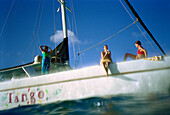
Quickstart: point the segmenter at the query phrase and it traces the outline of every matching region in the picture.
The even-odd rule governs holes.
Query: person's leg
[[[45,60],[43,58],[42,63],[41,74],[44,75],[45,71]]]
[[[106,74],[108,77],[108,74],[109,62],[106,62]]]
[[[49,74],[50,66],[50,58],[47,62],[46,70],[46,74]]]
[[[102,64],[104,68],[105,72],[106,70],[106,74],[107,76],[107,71],[106,62],[103,62]]]
[[[125,62],[128,56],[129,57],[135,60],[136,59],[136,55],[130,54],[131,53],[126,53],[124,59]]]

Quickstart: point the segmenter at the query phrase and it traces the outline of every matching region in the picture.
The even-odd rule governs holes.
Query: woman
[[[101,58],[102,56],[101,63],[103,66],[106,72],[106,76],[108,76],[108,73],[109,63],[112,62],[111,56],[111,52],[108,50],[108,46],[106,45],[104,45],[104,50],[105,51],[101,52]]]
[[[141,42],[140,41],[136,41],[135,44],[136,47],[138,48],[137,55],[135,55],[128,53],[125,54],[124,61],[126,61],[127,57],[129,57],[135,60],[145,58],[147,58],[147,51],[141,46]]]
[[[40,46],[40,50],[42,51],[42,72],[40,73],[45,74],[49,73],[50,65],[50,55],[52,52],[51,48],[47,46],[43,45],[43,46]],[[50,51],[47,50],[50,49]],[[44,47],[44,50],[43,48]]]

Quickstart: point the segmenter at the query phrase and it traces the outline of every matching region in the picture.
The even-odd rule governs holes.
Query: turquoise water
[[[170,115],[170,93],[163,93],[165,94],[159,93],[152,93],[144,96],[139,95],[121,95],[106,97],[94,97],[80,100],[66,101],[53,103],[49,104],[39,105],[35,105],[19,107],[14,109],[3,111],[0,112],[0,114],[6,114],[4,115],[11,114],[23,115],[27,115],[38,114],[36,115],[42,114],[63,115],[113,115],[120,115],[125,114],[130,115],[135,114],[144,115],[142,114],[160,115]]]

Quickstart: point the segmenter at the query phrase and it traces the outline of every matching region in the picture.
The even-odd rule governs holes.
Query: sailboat
[[[11,68],[0,70],[2,82],[0,82],[0,110],[4,110],[26,105],[41,104],[56,102],[60,101],[81,99],[91,97],[101,96],[105,96],[134,93],[145,94],[155,92],[161,92],[159,93],[169,92],[170,88],[170,56],[157,56],[155,57],[131,61],[114,63],[109,65],[110,70],[108,78],[107,76],[106,78],[105,71],[102,66],[98,65],[73,70],[69,65],[68,42],[67,30],[65,12],[65,8],[66,8],[64,0],[60,0],[60,4],[61,2],[62,17],[64,37],[63,42],[56,47],[53,51],[53,57],[52,59],[55,65],[51,65],[68,71],[60,71],[45,75],[40,75],[41,68],[40,67],[41,63],[41,59],[39,56],[35,58],[34,62],[19,66]],[[135,14],[141,24],[142,21],[133,8],[127,0],[125,0]],[[17,70],[20,75],[15,75],[18,79],[12,79],[12,74],[13,76]]]

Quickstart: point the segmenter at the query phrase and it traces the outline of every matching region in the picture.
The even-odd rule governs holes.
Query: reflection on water
[[[27,115],[34,114],[58,114],[67,115],[65,114],[77,115],[81,114],[82,115],[105,115],[134,114],[162,114],[167,115],[165,114],[170,114],[170,94],[160,94],[152,93],[144,96],[136,95],[121,95],[105,97],[96,97],[85,99],[80,100],[68,101],[54,103],[42,105],[36,105],[20,107],[14,109],[3,111],[0,112],[0,114],[23,114]]]

